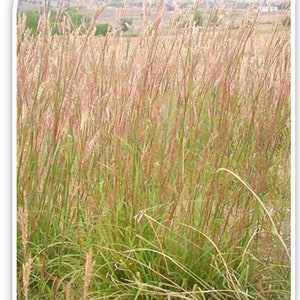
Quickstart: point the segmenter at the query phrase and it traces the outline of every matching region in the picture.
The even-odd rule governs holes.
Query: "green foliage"
[[[186,2],[178,4],[180,5],[180,8],[187,8],[190,3]]]
[[[237,8],[242,9],[247,9],[249,7],[249,3],[239,2],[237,4]]]
[[[110,6],[115,7],[119,7],[117,8],[124,7],[124,1],[122,0],[113,0],[112,2],[111,0]]]
[[[177,16],[179,17],[176,17],[173,24],[175,24],[179,26],[180,28],[184,28],[188,27],[189,23],[187,19],[182,16]]]
[[[280,3],[275,6],[277,6],[279,10],[283,10],[288,9],[290,8],[291,4],[290,2],[285,2],[287,3],[284,2],[282,3]]]
[[[23,11],[23,12],[18,14],[18,17],[22,16],[20,15],[25,15],[26,17],[26,28],[28,28],[34,36],[35,35],[37,34],[37,30],[39,21],[40,15],[39,11],[35,10],[35,11],[30,10],[28,11]]]
[[[105,23],[103,24],[97,24],[96,26],[96,30],[95,35],[97,36],[102,35],[100,36],[105,36],[111,29],[112,28],[109,24]]]
[[[282,25],[285,26],[290,27],[291,23],[291,17],[290,16],[286,16],[282,21]]]
[[[83,32],[90,23],[91,19],[89,17],[85,16],[73,11],[72,10],[69,14],[73,24],[75,28],[80,28],[78,27],[83,26],[82,31]]]
[[[200,27],[203,26],[203,18],[201,12],[200,13],[199,11],[195,13],[193,19],[194,23],[196,27]]]
[[[166,5],[166,10],[169,11],[174,11],[175,9],[176,8],[172,5],[168,3]]]
[[[189,15],[184,14],[176,17],[173,24],[176,24],[180,26],[178,27],[185,28],[186,28],[190,26],[191,21],[188,16]],[[203,26],[203,18],[201,12],[198,11],[194,13],[193,18],[193,22],[194,26],[199,27]]]
[[[120,22],[121,28],[122,31],[125,32],[129,30],[131,25],[132,25],[133,21],[131,18],[122,18]]]
[[[30,30],[32,35],[36,35],[37,34],[38,26],[41,14],[42,13],[37,10],[30,10],[26,11],[23,11],[18,13],[18,17],[19,19],[21,15],[25,15],[26,19],[26,28]],[[69,12],[69,15],[71,19],[74,29],[78,29],[81,25],[82,26],[81,31],[81,33],[84,33],[87,27],[90,23],[90,18],[87,17],[77,13],[75,10]],[[56,22],[57,12],[52,10],[51,9],[50,14],[49,21],[52,34],[60,34],[59,23],[62,20],[63,14],[58,21],[58,23]],[[67,14],[68,12],[64,13]]]

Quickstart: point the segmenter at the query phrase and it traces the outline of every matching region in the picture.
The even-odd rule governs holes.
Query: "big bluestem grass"
[[[261,32],[257,12],[247,16],[239,29],[203,27],[170,27],[168,34],[161,34],[161,7],[157,7],[157,17],[152,23],[146,5],[144,9],[145,29],[138,37],[130,38],[112,32],[102,38],[94,37],[92,25],[85,35],[73,29],[68,16],[60,23],[62,35],[51,35],[46,15],[41,19],[38,33],[34,37],[26,29],[24,19],[19,18],[17,48],[17,148],[19,229],[18,234],[18,279],[23,274],[26,284],[19,284],[18,298],[39,299],[187,299],[288,299],[290,292],[290,77],[290,32],[278,24],[271,32]],[[27,264],[30,258],[30,280],[22,268]]]

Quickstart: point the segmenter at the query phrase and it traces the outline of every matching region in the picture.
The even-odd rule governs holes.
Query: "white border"
[[[11,279],[15,270],[13,269],[11,264],[12,260],[12,229],[11,225],[12,197],[12,184],[11,180],[12,176],[12,130],[11,126],[12,96],[12,81],[11,83],[12,73],[11,62],[12,48],[11,35],[12,37],[11,24],[12,0],[2,0],[1,3],[0,17],[1,39],[0,72],[1,76],[0,80],[1,88],[1,98],[0,103],[1,107],[0,112],[0,127],[1,135],[0,158],[1,174],[0,183],[1,187],[0,214],[1,245],[0,250],[1,251],[0,256],[1,274],[0,283],[0,294],[2,299],[11,299]]]

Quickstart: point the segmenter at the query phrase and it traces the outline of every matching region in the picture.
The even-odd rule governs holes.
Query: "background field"
[[[168,29],[172,21],[176,18],[186,18],[188,14],[195,10],[201,12],[204,27],[208,23],[212,14],[218,15],[218,26],[226,28],[229,22],[233,28],[237,28],[242,25],[244,15],[254,8],[260,12],[260,17],[259,22],[261,30],[270,30],[277,22],[278,18],[290,5],[289,0],[274,0],[269,2],[269,7],[262,4],[262,1],[246,1],[242,0],[238,1],[215,1],[218,5],[214,5],[212,1],[200,1],[179,0],[175,1],[163,1],[164,9],[161,13],[160,27],[161,31],[167,34],[169,33]],[[131,0],[123,1],[113,0],[107,2],[106,8],[95,20],[95,24],[108,24],[113,28],[119,28],[122,18],[133,20],[130,29],[124,34],[128,36],[137,35],[145,26],[145,18],[149,23],[154,22],[157,18],[157,4],[160,1],[147,1]],[[60,9],[65,10],[72,10],[79,14],[92,18],[94,15],[97,4],[105,1],[65,1],[62,2],[56,1],[50,1],[50,8],[55,11]],[[38,10],[42,11],[44,6],[44,1],[19,1],[18,7],[18,11]],[[271,11],[265,13],[266,8]],[[278,11],[272,11],[274,8]]]
[[[62,35],[51,35],[47,16],[41,18],[37,35],[31,35],[23,18],[19,19],[17,49],[17,154],[18,232],[18,299],[290,299],[290,30],[281,23],[283,16],[277,16],[278,21],[268,28],[261,28],[261,15],[249,10],[239,27],[234,29],[231,25],[205,27],[183,26],[163,27],[162,21],[163,7],[157,7],[156,17],[148,20],[151,25],[134,37],[126,37],[113,32],[101,38],[94,36],[94,22],[84,35],[73,29],[69,18],[65,18],[61,25]]]

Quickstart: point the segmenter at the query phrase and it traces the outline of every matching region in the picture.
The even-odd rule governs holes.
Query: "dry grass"
[[[190,299],[286,299],[289,295],[289,263],[290,131],[290,32],[279,25],[268,33],[260,34],[259,17],[253,14],[245,17],[244,25],[240,29],[169,28],[169,35],[161,34],[159,14],[149,30],[134,38],[126,38],[112,33],[104,38],[94,37],[92,29],[85,36],[74,32],[59,36],[50,36],[45,17],[40,26],[40,33],[34,37],[26,30],[22,18],[18,26],[17,125],[18,208],[20,213],[18,241],[18,272],[32,253],[31,282],[28,275],[18,295],[22,300],[22,293],[32,299],[66,299],[82,293],[84,299]],[[240,181],[234,181],[231,174],[239,174]],[[66,18],[62,26],[71,26]],[[223,167],[229,172],[217,172]],[[27,248],[26,255],[20,250]]]
[[[87,299],[88,293],[88,291],[92,275],[93,270],[95,263],[92,259],[92,249],[89,249],[91,250],[87,253],[86,258],[85,271],[84,282],[83,299]]]
[[[24,296],[26,300],[30,298],[28,296],[29,290],[29,286],[31,270],[33,262],[33,260],[30,256],[29,258],[22,266],[22,289],[24,293]]]

